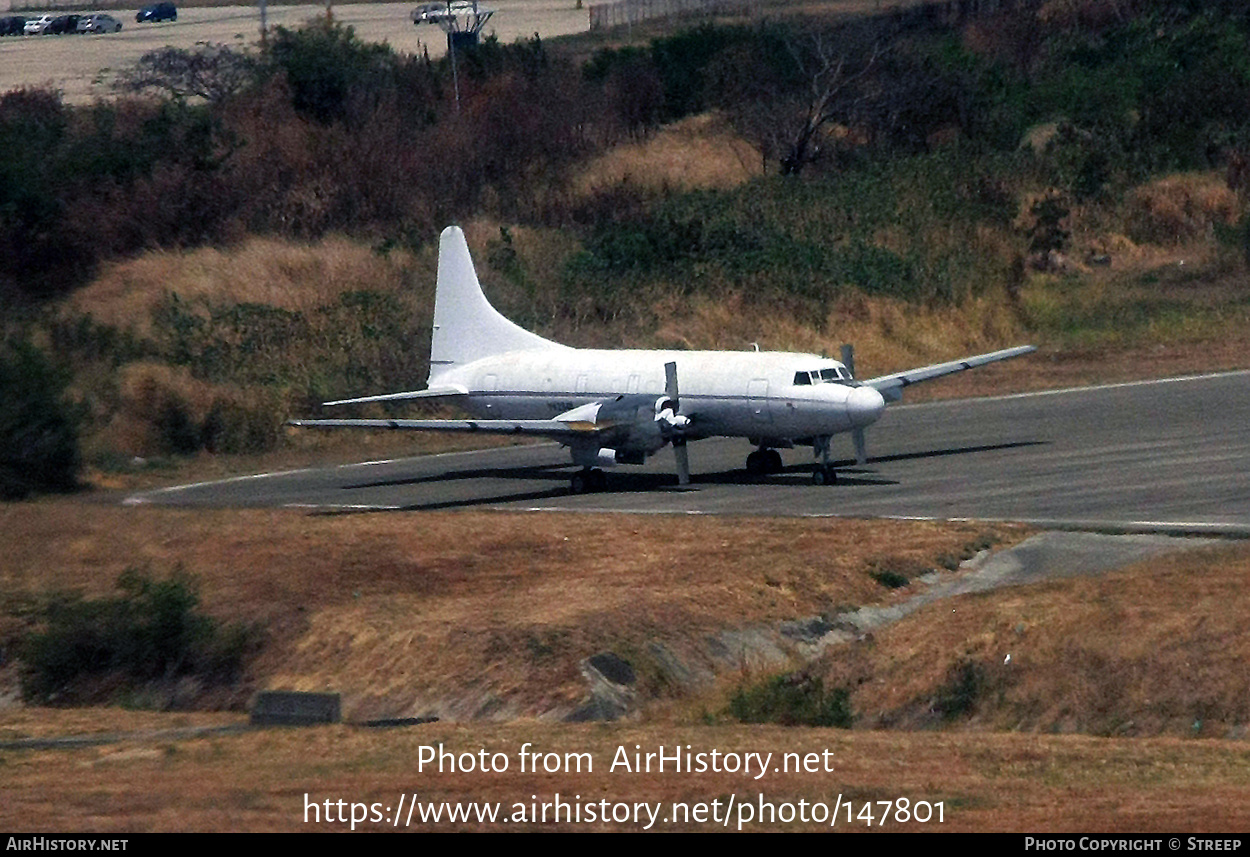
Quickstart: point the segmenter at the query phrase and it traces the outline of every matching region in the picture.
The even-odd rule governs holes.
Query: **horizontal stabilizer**
[[[371,396],[325,402],[322,406],[328,406],[374,402],[442,398],[467,395],[468,389],[461,385],[440,385],[423,390]]]
[[[1036,351],[1036,346],[1029,345],[1016,347],[896,373],[867,380],[862,383],[877,390],[889,401],[897,401],[901,396],[902,388],[917,383],[934,379],[987,364],[1020,356]]]

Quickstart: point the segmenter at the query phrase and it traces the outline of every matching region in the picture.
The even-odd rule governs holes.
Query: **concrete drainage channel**
[[[778,669],[793,665],[794,659],[812,659],[831,647],[849,643],[868,632],[890,624],[935,601],[961,595],[1064,578],[1096,575],[1154,558],[1178,552],[1230,544],[1219,538],[1191,538],[1146,534],[1114,535],[1087,532],[1045,531],[1000,552],[984,551],[961,565],[962,574],[949,579],[937,572],[918,579],[928,587],[901,603],[883,607],[865,607],[831,617],[812,617],[794,620],[776,626],[722,631],[704,641],[703,651],[678,653],[661,643],[650,643],[649,652],[676,683],[695,685],[712,681],[716,673],[747,664]],[[627,718],[637,712],[639,698],[632,686],[633,670],[602,669],[606,665],[624,660],[607,651],[585,661],[581,668],[588,685],[588,699],[568,720]]]
[[[944,598],[1049,580],[1095,575],[1167,554],[1225,544],[1224,540],[1204,538],[1184,538],[1156,535],[1109,535],[1081,532],[1048,531],[1036,535],[1013,547],[996,553],[984,552],[963,565],[971,571],[953,580],[933,583],[929,588],[900,604],[883,607],[867,607],[840,615],[838,620],[860,634],[896,621],[930,603]],[[844,640],[829,640],[826,644],[853,639],[856,634],[844,632]]]

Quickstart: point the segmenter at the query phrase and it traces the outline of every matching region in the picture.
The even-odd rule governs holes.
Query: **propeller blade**
[[[866,440],[864,428],[855,428],[852,433],[855,449],[857,462],[860,466],[866,464],[868,459],[866,447]]]
[[[679,440],[673,443],[673,447],[678,469],[679,485],[684,486],[689,484],[690,480],[690,472],[687,446],[684,440]]]
[[[848,371],[853,379],[855,378],[854,357],[854,348],[852,344],[842,344],[840,348],[841,361]]]
[[[689,421],[678,414],[680,404],[676,362],[667,362],[665,366],[665,394],[670,403],[672,416],[669,422],[669,439],[673,447],[678,471],[679,485],[686,486],[690,481],[690,470],[687,446],[683,431]]]

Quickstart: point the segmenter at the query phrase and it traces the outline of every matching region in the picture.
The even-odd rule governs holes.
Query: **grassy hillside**
[[[214,85],[189,99],[170,56],[152,58],[130,78],[145,96],[71,109],[49,91],[17,91],[0,96],[0,296],[5,302],[4,340],[40,346],[71,379],[65,395],[80,419],[88,464],[107,470],[197,454],[273,454],[310,441],[280,431],[281,421],[337,396],[418,387],[425,378],[435,235],[449,221],[464,224],[490,298],[520,324],[574,345],[795,349],[829,353],[852,340],[867,374],[1032,340],[1044,354],[1001,375],[1017,387],[1245,365],[1247,324],[1245,199],[1250,149],[1242,106],[1250,96],[1246,16],[1234,6],[1141,0],[1113,5],[1058,1],[959,20],[916,14],[705,25],[631,45],[486,44],[464,61],[459,109],[451,95],[450,67],[359,42],[349,30],[323,23],[277,34],[265,52],[201,51]],[[984,389],[962,379],[944,388],[953,393]]]

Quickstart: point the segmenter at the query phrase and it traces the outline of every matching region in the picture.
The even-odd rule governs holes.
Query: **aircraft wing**
[[[897,401],[901,398],[903,387],[930,380],[990,363],[1008,359],[1034,352],[1037,347],[1029,345],[1012,348],[914,369],[866,380],[862,383],[878,390],[887,401]]]
[[[409,400],[428,398],[441,398],[467,395],[468,389],[461,385],[449,385],[433,387],[423,390],[362,397],[326,402],[322,406],[327,406],[373,402]]]
[[[573,437],[586,437],[602,430],[606,427],[582,420],[476,420],[348,419],[318,419],[314,420],[290,420],[287,424],[291,426],[313,428],[354,428],[400,430],[438,431],[540,436],[568,442]]]

